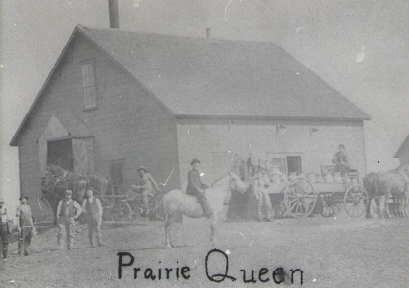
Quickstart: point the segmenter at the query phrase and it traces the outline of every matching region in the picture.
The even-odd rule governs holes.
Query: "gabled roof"
[[[394,158],[400,158],[400,155],[403,153],[404,149],[409,149],[409,134],[404,140],[400,146],[399,148],[394,155]]]
[[[143,85],[173,113],[178,116],[268,117],[302,119],[370,120],[370,116],[363,112],[346,98],[281,48],[271,43],[236,41],[194,38],[164,35],[129,32],[116,29],[92,29],[78,25],[58,61],[56,67],[76,33],[81,33]],[[22,125],[9,145],[17,145],[16,138]],[[53,70],[35,101],[33,107],[53,72]],[[32,108],[22,122],[23,126]]]
[[[79,30],[110,55],[156,96],[176,115],[259,116],[308,118],[365,119],[371,119],[353,104],[314,73],[303,65],[281,48],[271,43],[218,40],[170,36],[129,32],[113,29],[91,29],[83,27]]]

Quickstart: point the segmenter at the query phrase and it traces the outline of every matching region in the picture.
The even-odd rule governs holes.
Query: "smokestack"
[[[110,28],[115,28],[119,29],[119,15],[118,0],[108,0],[109,4],[109,10],[110,24]]]
[[[208,40],[211,36],[211,29],[212,28],[208,27],[206,29],[206,37]]]

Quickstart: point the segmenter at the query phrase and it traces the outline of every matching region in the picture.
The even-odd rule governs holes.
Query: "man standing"
[[[63,249],[61,239],[65,231],[67,250],[72,250],[75,238],[75,227],[76,223],[75,222],[78,218],[82,212],[82,208],[76,201],[72,200],[72,190],[65,190],[65,199],[60,201],[57,207],[57,220],[59,224],[58,241],[58,245],[60,249]]]
[[[7,210],[4,206],[4,201],[0,200],[0,239],[2,247],[2,251],[4,260],[7,260],[8,250],[8,246],[10,237],[11,227],[9,227],[9,223],[12,224],[12,218],[8,216]]]
[[[26,255],[24,256],[30,255],[29,247],[31,242],[32,237],[36,232],[33,222],[31,210],[30,206],[28,204],[28,197],[23,195],[19,200],[21,201],[21,205],[17,209],[16,214],[19,236],[19,253],[18,251],[19,256]]]
[[[89,239],[91,247],[95,247],[93,243],[93,235],[95,231],[98,248],[102,246],[101,229],[103,210],[101,203],[99,199],[93,196],[93,192],[90,188],[86,193],[88,198],[84,200],[82,204],[82,209],[86,214],[88,230]]]
[[[188,182],[187,186],[186,193],[190,195],[196,196],[198,200],[202,207],[204,215],[206,218],[210,218],[212,215],[212,210],[208,203],[204,193],[204,189],[207,188],[207,185],[203,184],[200,179],[200,175],[198,170],[199,168],[200,161],[196,158],[194,158],[191,162],[192,169],[188,173]]]
[[[143,166],[142,166],[137,169],[138,175],[136,181],[136,187],[134,184],[132,188],[134,188],[142,192],[143,199],[144,205],[146,209],[146,213],[147,217],[150,213],[148,196],[151,195],[149,194],[153,195],[153,189],[154,189],[159,192],[160,191],[157,183],[153,178],[150,173],[148,173],[145,167]]]

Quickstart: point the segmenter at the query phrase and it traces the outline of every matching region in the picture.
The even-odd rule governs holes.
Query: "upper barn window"
[[[95,77],[95,73],[94,64],[92,63],[88,63],[83,65],[82,66],[82,77],[83,81],[84,101],[84,107],[85,109],[89,109],[96,108],[97,106],[96,88]]]

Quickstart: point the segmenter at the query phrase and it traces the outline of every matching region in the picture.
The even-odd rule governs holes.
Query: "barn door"
[[[78,138],[72,138],[73,160],[73,170],[76,174],[83,175],[88,175],[94,173],[93,146],[93,137],[82,137]]]
[[[58,166],[66,170],[73,172],[74,170],[73,156],[72,141],[71,137],[64,139],[48,141],[47,146],[47,165],[53,164]]]

